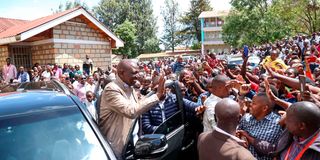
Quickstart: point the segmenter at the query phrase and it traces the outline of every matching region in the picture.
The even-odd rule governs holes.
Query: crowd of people
[[[271,43],[249,47],[249,55],[244,54],[244,49],[234,49],[231,53],[241,55],[244,63],[231,68],[226,60],[218,59],[213,52],[202,57],[185,60],[180,56],[175,59],[163,59],[146,63],[133,60],[123,60],[118,64],[110,67],[104,71],[100,70],[92,71],[93,63],[88,56],[82,71],[78,65],[73,67],[67,64],[60,67],[56,64],[52,66],[42,66],[35,64],[28,74],[22,65],[17,72],[9,57],[2,71],[2,79],[3,83],[47,81],[54,78],[66,85],[86,106],[98,124],[102,133],[110,143],[118,158],[121,159],[122,152],[129,137],[128,135],[131,130],[135,130],[133,137],[154,132],[159,125],[179,110],[177,106],[177,95],[167,84],[178,82],[183,98],[183,106],[187,113],[187,118],[197,122],[197,131],[200,135],[196,136],[197,140],[198,157],[202,160],[214,159],[241,160],[253,159],[264,160],[271,160],[275,158],[282,160],[309,159],[320,159],[320,67],[320,33],[309,36],[301,35]],[[257,56],[261,58],[260,65],[252,67],[248,62],[249,56]],[[138,119],[140,125],[135,125],[134,119]]]

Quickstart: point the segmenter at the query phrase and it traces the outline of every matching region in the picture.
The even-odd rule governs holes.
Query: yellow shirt
[[[262,62],[262,64],[268,67],[273,68],[276,70],[281,69],[285,69],[285,71],[288,67],[281,59],[277,59],[273,61],[272,62],[271,56],[267,56]]]

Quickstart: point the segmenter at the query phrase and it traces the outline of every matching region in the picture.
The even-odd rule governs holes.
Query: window
[[[3,138],[0,142],[0,159],[28,159],[32,160],[41,159],[59,160],[70,159],[107,159],[106,155],[99,141],[95,135],[87,121],[76,107],[69,107],[46,111],[36,111],[33,113],[26,113],[13,116],[2,117],[0,127],[0,136]]]
[[[154,133],[157,134],[162,134],[166,135],[170,133],[182,125],[183,125],[182,120],[182,114],[181,110],[177,112],[169,118],[159,126],[157,128]]]
[[[31,68],[32,66],[32,60],[31,47],[29,46],[9,46],[9,51],[10,57],[11,57],[13,61],[12,61],[14,65],[18,68],[18,67],[23,66],[26,68]]]

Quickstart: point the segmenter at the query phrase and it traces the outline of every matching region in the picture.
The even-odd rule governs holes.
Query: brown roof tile
[[[81,8],[82,7],[78,7],[69,10],[44,17],[27,22],[22,25],[21,24],[13,26],[13,27],[8,28],[1,32],[0,30],[0,38],[3,38],[15,36],[22,33],[32,29],[36,27],[51,21],[55,19],[65,15],[74,11]]]
[[[12,27],[17,26],[24,24],[28,22],[27,20],[14,19],[8,18],[0,17],[0,33]]]

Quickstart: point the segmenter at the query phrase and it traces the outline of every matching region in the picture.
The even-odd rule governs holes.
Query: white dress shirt
[[[204,132],[208,131],[212,131],[216,125],[215,116],[214,118],[215,112],[215,105],[222,99],[212,94],[205,100],[204,105],[205,107],[206,105],[206,109],[203,116],[203,120]]]

